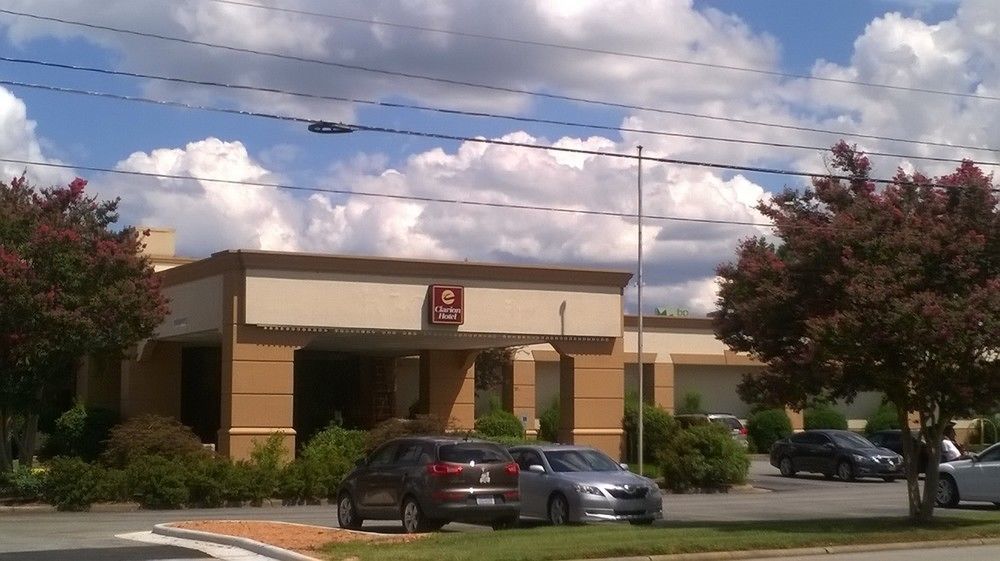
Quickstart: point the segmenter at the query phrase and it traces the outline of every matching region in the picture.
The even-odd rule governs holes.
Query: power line
[[[5,14],[111,32],[211,48],[284,60],[314,64],[331,67],[403,78],[420,80],[466,87],[526,95],[563,101],[567,101],[677,116],[798,131],[912,144],[997,153],[1000,149],[930,141],[926,141],[809,127],[703,114],[645,106],[506,87],[383,69],[299,56],[225,45],[148,32],[143,32],[115,27],[4,9],[0,9],[0,14]]]
[[[130,77],[193,85],[291,96],[310,99],[362,104],[397,109],[408,109],[452,115],[500,119],[513,121],[642,134],[779,148],[785,148],[826,152],[827,147],[692,134],[658,130],[652,130],[559,120],[518,116],[506,114],[451,109],[413,104],[380,101],[347,97],[307,93],[276,88],[200,80],[110,69],[4,56],[0,55],[0,61],[18,64],[25,64],[106,75]],[[866,155],[884,157],[951,163],[962,163],[963,159],[872,151],[866,151]],[[971,160],[974,164],[984,166],[1000,166],[997,162]]]
[[[212,2],[275,12],[309,16],[319,18],[449,35],[502,42],[527,46],[540,47],[668,63],[765,75],[775,77],[798,79],[919,93],[994,101],[1000,101],[1000,97],[987,95],[880,83],[783,72],[757,68],[697,61],[588,47],[514,38],[488,34],[451,30],[324,13],[266,5],[256,4],[234,0],[206,0]]]
[[[134,171],[103,167],[75,165],[11,158],[0,158],[0,162],[16,164],[144,177],[162,179],[189,180],[245,186],[271,188],[283,190],[301,191],[431,203],[451,204],[481,207],[537,211],[634,219],[635,213],[629,213],[586,209],[478,201],[462,199],[392,194],[358,190],[299,186],[299,185],[241,180],[233,180],[186,175]],[[772,224],[743,221],[675,216],[667,215],[644,215],[642,217],[656,220],[703,224],[774,228]]]
[[[376,132],[455,141],[477,143],[540,150],[633,160],[639,158],[633,154],[557,146],[550,146],[482,137],[473,137],[432,132],[338,122],[329,124],[341,128],[359,131]],[[29,88],[55,92],[92,96],[123,101],[148,103],[157,105],[243,116],[248,116],[304,124],[315,124],[321,121],[299,117],[243,110],[196,105],[180,102],[69,88],[5,80],[0,80],[0,85]],[[858,178],[840,174],[801,172],[787,169],[752,166],[653,156],[643,156],[643,160],[678,165],[743,172],[811,178],[823,177],[833,180],[854,181]],[[898,180],[882,178],[864,178],[869,182],[879,184],[897,184]],[[909,182],[913,187],[952,188],[954,186]]]

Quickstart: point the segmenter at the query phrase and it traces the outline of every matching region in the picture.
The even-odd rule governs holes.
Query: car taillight
[[[509,475],[514,475],[514,476],[518,475],[520,470],[519,466],[516,462],[512,462],[505,466],[505,472]]]
[[[745,436],[748,434],[748,431],[746,427],[741,427],[739,430],[739,434]]]
[[[448,476],[461,474],[463,469],[462,465],[443,462],[438,462],[427,465],[427,472],[433,476]]]
[[[515,501],[519,500],[520,496],[518,491],[507,491],[503,493],[504,500],[508,502]]]

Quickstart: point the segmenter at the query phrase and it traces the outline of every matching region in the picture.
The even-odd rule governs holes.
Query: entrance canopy
[[[237,250],[215,253],[209,258],[163,271],[164,291],[170,299],[171,313],[158,330],[155,339],[191,343],[213,343],[220,340],[224,322],[253,327],[282,339],[288,336],[308,341],[306,348],[321,350],[346,350],[400,356],[431,349],[456,350],[566,341],[590,342],[622,337],[622,291],[632,276],[629,272],[291,253]]]

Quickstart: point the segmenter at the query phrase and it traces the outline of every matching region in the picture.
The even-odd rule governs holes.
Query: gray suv
[[[348,529],[359,529],[365,519],[378,520],[401,520],[405,531],[411,533],[436,530],[452,521],[490,524],[495,530],[516,525],[520,512],[519,468],[505,448],[491,442],[444,437],[409,437],[389,441],[378,448],[345,477],[338,492],[338,520],[341,527]]]

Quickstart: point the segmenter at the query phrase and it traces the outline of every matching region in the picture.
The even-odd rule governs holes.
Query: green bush
[[[658,453],[666,445],[678,428],[676,423],[670,413],[660,407],[647,404],[643,405],[643,454],[645,462],[655,462]],[[623,428],[625,433],[627,461],[636,461],[638,456],[638,401],[630,396],[625,402],[625,413],[623,419]]]
[[[768,453],[774,442],[788,436],[792,433],[791,423],[784,409],[768,409],[755,412],[749,416],[747,425],[748,433],[748,438],[752,443],[755,450],[762,453]]]
[[[251,473],[248,488],[251,504],[259,507],[264,501],[277,496],[280,478],[285,462],[284,436],[280,433],[274,433],[264,440],[253,439],[249,462]]]
[[[11,471],[0,475],[4,479],[0,480],[0,496],[6,496],[26,501],[34,501],[42,498],[45,478],[43,470],[20,465]]]
[[[166,458],[181,459],[193,455],[207,453],[196,435],[188,428],[175,419],[153,415],[141,415],[128,420],[112,429],[102,457],[107,464],[114,467],[126,467],[136,459],[154,455]]]
[[[104,470],[100,466],[89,463],[77,457],[56,457],[49,464],[48,470],[45,478],[44,495],[45,500],[61,511],[79,511],[88,510],[93,503],[102,498],[102,486],[104,482]]]
[[[136,458],[129,463],[125,471],[130,496],[144,508],[153,509],[163,509],[180,508],[188,502],[190,496],[186,481],[186,466],[178,459],[173,459],[157,455],[150,455]]]
[[[690,414],[705,413],[705,412],[702,406],[702,396],[699,392],[693,391],[688,391],[683,397],[681,406],[677,408],[676,414]]]
[[[278,488],[278,495],[285,504],[297,504],[315,502],[323,498],[335,499],[340,482],[364,454],[366,434],[362,431],[348,430],[336,425],[331,425],[315,435],[303,446],[297,459],[284,467],[279,475]]]
[[[523,427],[520,421],[513,413],[500,409],[494,409],[475,420],[475,431],[484,437],[489,438],[522,438],[524,433]]]
[[[803,414],[803,423],[804,429],[828,429],[847,430],[848,426],[847,420],[845,415],[836,410],[828,404],[823,403],[811,408],[806,409]]]
[[[93,461],[99,458],[104,449],[111,430],[118,421],[118,414],[114,411],[102,408],[86,406],[79,402],[56,419],[52,432],[45,444],[39,451],[39,457],[48,458],[59,456],[76,456],[88,461]]]
[[[233,464],[228,458],[207,454],[190,456],[182,460],[184,471],[184,484],[188,492],[189,498],[187,506],[206,508],[214,508],[224,506],[229,502],[227,494],[226,483]]]
[[[406,436],[427,435],[443,435],[448,433],[451,428],[450,422],[430,415],[419,415],[413,419],[389,419],[377,425],[367,432],[365,439],[365,451],[371,451],[388,441],[392,439]]]
[[[712,424],[704,426],[696,426],[678,431],[659,452],[659,463],[666,486],[676,492],[682,492],[690,489],[705,488],[715,489],[745,483],[750,463],[744,448],[732,438],[728,429],[719,425]]]
[[[877,431],[893,429],[900,429],[895,407],[889,404],[883,403],[867,419],[864,431],[866,435],[871,436]]]
[[[560,411],[558,399],[554,399],[548,408],[543,411],[539,417],[539,426],[538,439],[545,442],[558,442],[558,434],[560,422]]]

